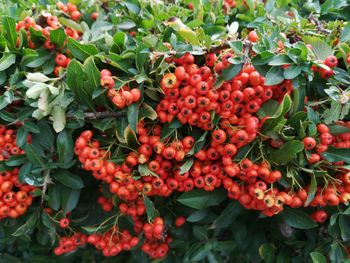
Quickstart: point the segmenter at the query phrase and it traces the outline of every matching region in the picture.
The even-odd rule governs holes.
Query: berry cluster
[[[4,125],[0,125],[0,160],[5,160],[9,158],[14,155],[24,154],[24,150],[20,149],[16,144],[16,134],[15,130],[11,129],[7,129]],[[30,142],[30,136],[28,136],[27,142]]]
[[[128,230],[124,230],[120,231],[118,227],[113,227],[108,231],[102,234],[97,233],[89,236],[88,235],[87,242],[95,247],[96,249],[101,250],[104,256],[114,256],[118,255],[121,251],[128,251],[134,247],[139,243],[139,238],[131,235]]]
[[[100,196],[97,200],[98,203],[101,207],[103,211],[108,212],[112,210],[113,209],[113,205],[112,200],[107,198],[103,196]]]
[[[184,56],[173,60],[178,65],[173,73],[168,73],[164,75],[161,81],[161,87],[165,95],[156,108],[159,120],[163,123],[170,122],[176,117],[181,123],[202,128],[204,130],[210,130],[213,128],[212,112],[220,116],[222,121],[224,121],[228,124],[236,125],[239,121],[239,117],[248,117],[258,111],[263,103],[273,98],[281,100],[285,94],[290,94],[293,89],[291,81],[284,81],[282,84],[274,86],[265,86],[263,77],[249,64],[245,65],[242,71],[235,77],[229,81],[224,82],[219,88],[214,88],[215,78],[214,70],[217,74],[221,74],[222,70],[230,65],[229,60],[233,55],[229,53],[222,54],[222,61],[217,61],[216,55],[212,53],[207,55],[206,66],[199,67],[194,62],[194,57],[187,52]]]
[[[29,185],[23,184],[19,182],[18,173],[20,169],[16,168],[13,171],[0,172],[0,219],[8,217],[12,218],[16,218],[24,214],[32,203],[33,199],[32,195],[30,193],[36,188]]]
[[[69,237],[60,237],[58,247],[57,246],[54,250],[54,254],[58,256],[60,255],[74,251],[80,247],[85,245],[87,241],[87,236],[81,233],[77,233]]]
[[[143,231],[146,239],[143,244],[141,248],[142,250],[152,258],[156,259],[157,258],[163,258],[167,253],[169,249],[168,243],[169,243],[173,240],[169,237],[165,239],[165,228],[163,219],[159,217],[156,217],[152,223],[147,223],[143,225]]]
[[[335,56],[331,55],[332,56],[328,56],[323,62],[326,67],[320,67],[316,65],[312,65],[312,68],[311,68],[314,72],[318,72],[322,79],[327,79],[331,78],[334,74],[333,68],[334,68],[337,66],[338,62],[337,58]]]
[[[141,93],[139,89],[135,88],[130,90],[130,88],[126,86],[120,88],[118,91],[114,89],[115,82],[110,71],[106,69],[103,69],[100,73],[101,80],[100,81],[101,86],[109,90],[108,91],[107,93],[108,97],[114,105],[121,109],[134,103],[140,100],[141,98]]]
[[[60,10],[70,16],[72,20],[77,21],[81,17],[81,13],[78,11],[77,6],[73,4],[68,2],[67,5],[65,5],[61,2],[59,2],[55,4]]]

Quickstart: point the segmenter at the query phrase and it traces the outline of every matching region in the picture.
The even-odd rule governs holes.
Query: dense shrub
[[[26,0],[1,3],[0,68],[0,262],[316,262],[347,262],[350,233],[350,118],[350,75],[350,3],[346,1],[268,1],[238,0],[212,1],[202,0],[167,3],[155,1],[73,1],[68,3]]]

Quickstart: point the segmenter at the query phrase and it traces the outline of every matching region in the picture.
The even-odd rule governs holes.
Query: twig
[[[87,119],[91,120],[96,119],[101,119],[111,117],[119,117],[125,115],[125,111],[113,112],[115,111],[106,111],[104,112],[84,112],[84,118]],[[72,114],[67,114],[66,117],[67,119],[71,119],[77,117]]]
[[[322,33],[329,34],[330,32],[330,31],[324,28],[322,24],[315,16],[311,14],[308,18],[308,19],[311,23],[315,25],[317,30]]]

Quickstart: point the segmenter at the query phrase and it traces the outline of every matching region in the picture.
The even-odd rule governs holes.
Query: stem
[[[94,119],[101,119],[111,117],[119,117],[125,115],[125,111],[114,112],[112,111],[106,111],[104,112],[84,112],[84,118],[87,119],[93,120]],[[71,119],[76,117],[72,114],[68,114],[66,115],[67,119]]]

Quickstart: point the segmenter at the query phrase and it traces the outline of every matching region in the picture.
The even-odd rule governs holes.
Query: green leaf
[[[80,189],[84,187],[84,185],[83,180],[79,176],[72,173],[66,170],[65,170],[59,169],[61,170],[56,171],[53,177],[64,185],[73,189]]]
[[[208,215],[208,211],[206,210],[200,210],[193,212],[191,215],[186,218],[186,221],[193,223],[198,222],[207,217]]]
[[[136,134],[132,129],[130,125],[128,125],[124,131],[124,137],[126,141],[127,145],[133,149],[136,149],[138,146],[139,145]]]
[[[62,47],[64,43],[67,38],[67,37],[63,28],[57,28],[59,29],[51,30],[50,33],[50,42],[54,44],[58,47]]]
[[[61,205],[61,185],[49,185],[48,188],[48,194],[49,198],[48,203],[51,208],[56,211],[58,211]]]
[[[350,164],[350,149],[348,148],[338,148],[331,146],[329,146],[327,150],[327,151],[322,154],[321,154],[327,161],[334,162],[343,161],[349,164]]]
[[[346,133],[350,132],[350,129],[345,126],[339,125],[329,125],[328,127],[331,134],[336,135],[344,133]]]
[[[157,174],[149,169],[147,164],[139,164],[138,166],[138,170],[142,177],[143,176],[149,176],[160,177]]]
[[[81,32],[83,31],[81,26],[77,23],[74,21],[70,19],[68,19],[64,17],[60,17],[59,20],[60,23],[65,26],[69,28],[73,28],[74,29]]]
[[[291,64],[294,62],[287,56],[289,55],[284,54],[280,54],[275,56],[274,57],[268,64],[268,65],[273,66],[279,66],[284,65]]]
[[[70,63],[67,69],[67,83],[69,87],[73,92],[74,96],[78,103],[82,104],[83,105],[87,105],[91,110],[95,110],[95,108],[92,102],[92,98],[93,90],[89,89],[84,84],[84,74],[83,67],[81,63],[74,59],[70,62]]]
[[[38,126],[34,123],[30,121],[25,121],[23,125],[25,129],[32,133],[36,133],[34,134],[40,133],[40,130]]]
[[[263,118],[267,116],[273,116],[276,111],[278,110],[279,104],[276,100],[270,100],[265,103],[264,103],[260,109],[257,113],[257,114],[259,118]]]
[[[302,151],[303,151],[304,147],[302,142],[298,140],[292,140],[283,144],[282,147],[277,150],[273,151],[270,156],[270,160],[278,164],[285,164],[296,158],[296,154]]]
[[[279,107],[275,113],[267,120],[265,122],[262,127],[262,132],[278,131],[282,128],[283,124],[283,120],[285,120],[286,121],[284,117],[285,115],[290,109],[292,105],[292,101],[289,95],[285,95],[285,96]]]
[[[284,78],[287,79],[293,79],[297,77],[301,74],[301,67],[297,65],[292,65],[290,66],[286,69],[284,71]]]
[[[318,226],[317,225],[312,219],[311,219],[309,215],[302,211],[285,207],[283,213],[282,211],[282,216],[286,223],[290,226],[294,228],[301,229],[310,229]]]
[[[14,233],[12,233],[12,236],[18,237],[23,236],[29,236],[34,230],[38,222],[38,214],[36,213],[32,213],[22,226],[18,227]]]
[[[204,146],[206,141],[207,132],[204,132],[198,140],[197,139],[193,147],[187,154],[187,155],[191,155],[196,153],[200,151]]]
[[[121,53],[124,49],[124,48],[126,41],[127,37],[125,33],[121,31],[119,32],[118,32],[113,36],[113,40],[114,42],[118,47],[120,52],[118,53]]]
[[[6,38],[12,48],[15,49],[16,45],[17,38],[18,36],[16,30],[16,21],[14,18],[7,16],[3,16],[2,19],[2,24],[7,37]]]
[[[264,243],[259,247],[259,251],[260,257],[265,261],[263,262],[270,263],[274,263],[275,261],[276,256],[275,255],[275,247],[270,243]]]
[[[350,40],[350,23],[347,23],[342,32],[340,38],[340,42],[346,42]]]
[[[117,24],[119,25],[117,25],[118,29],[123,30],[129,30],[135,27],[136,26],[135,22],[131,20],[126,20],[128,21],[124,21]]]
[[[139,72],[143,72],[144,71],[143,68],[145,67],[146,63],[149,53],[150,52],[145,52],[146,47],[143,44],[139,43],[136,50],[136,56],[135,58],[136,66]]]
[[[284,72],[282,67],[276,66],[274,66],[270,68],[270,69],[267,73],[265,77],[265,85],[270,86],[280,84],[284,79]]]
[[[304,39],[305,44],[310,44],[312,47],[312,49],[315,54],[319,60],[325,60],[328,56],[333,55],[333,51],[331,47],[331,46],[328,45],[324,39],[312,36],[306,36],[302,38]]]
[[[26,144],[24,148],[26,154],[28,158],[32,163],[41,165],[42,167],[46,167],[46,165],[43,159],[42,158],[40,149],[39,149],[35,146],[31,144]]]
[[[57,145],[57,149],[59,161],[62,163],[67,163],[72,160],[74,153],[74,144],[71,133],[66,130],[64,130],[58,134],[56,143]]]
[[[65,214],[69,213],[70,212],[75,208],[78,203],[80,195],[80,190],[67,188],[68,187],[64,187],[62,188],[61,197],[62,198],[61,200],[62,208]]]
[[[139,120],[141,120],[145,118],[147,118],[154,121],[155,120],[156,120],[158,116],[157,117],[157,112],[149,105],[145,103],[143,103],[140,108],[139,111]]]
[[[311,252],[310,255],[311,258],[313,263],[327,263],[327,260],[325,256],[318,252]]]
[[[149,221],[154,219],[154,218],[156,215],[156,211],[155,207],[153,203],[147,196],[143,196],[144,203],[146,208],[147,217]]]
[[[178,173],[183,174],[184,174],[190,170],[194,162],[194,160],[195,159],[191,158],[187,160],[184,164],[180,166],[180,172]]]
[[[137,125],[138,121],[139,111],[139,105],[137,103],[133,103],[128,107],[127,116],[129,124],[132,130],[136,132]]]
[[[232,79],[234,77],[241,71],[243,67],[243,63],[239,64],[231,64],[226,68],[223,70],[222,71],[222,75],[224,79],[225,80],[227,81]]]
[[[71,52],[74,57],[82,61],[84,61],[89,57],[98,53],[98,51],[95,45],[89,44],[82,44],[72,38],[68,38],[68,42],[67,47]]]
[[[331,246],[330,253],[330,258],[331,262],[342,263],[344,262],[344,258],[347,257],[347,253],[344,251],[337,241],[334,241]]]
[[[207,192],[203,190],[197,189],[181,194],[177,201],[186,206],[197,209],[202,209],[220,204],[226,197],[226,192],[222,189],[217,189],[212,192]]]
[[[236,201],[233,203],[230,202],[228,205],[222,212],[215,220],[214,222],[215,228],[219,230],[227,227],[233,223],[239,215],[243,208],[238,201]]]
[[[348,241],[350,238],[350,221],[348,216],[344,215],[339,215],[339,227],[341,232],[341,236],[344,241]]]
[[[1,57],[0,62],[0,71],[3,71],[7,69],[16,62],[16,55],[11,53],[3,53],[5,54]]]
[[[20,166],[27,162],[28,162],[28,160],[26,156],[24,155],[26,154],[21,154],[23,155],[15,155],[10,157],[5,163],[7,166],[12,166],[10,167],[16,166]]]
[[[18,147],[23,147],[25,144],[26,143],[29,132],[22,126],[23,127],[21,127],[17,130],[16,143]]]
[[[312,174],[311,179],[310,186],[307,199],[305,202],[305,206],[308,206],[313,199],[314,199],[317,189],[317,185],[316,178],[315,174]]]

